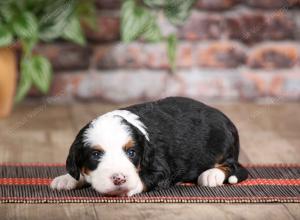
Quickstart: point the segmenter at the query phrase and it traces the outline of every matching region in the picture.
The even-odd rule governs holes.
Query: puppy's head
[[[69,153],[67,160],[67,170],[74,178],[78,180],[81,174],[85,177],[86,181],[90,183],[94,189],[103,194],[112,195],[122,195],[131,192],[141,192],[143,187],[139,174],[140,163],[142,158],[144,144],[147,141],[148,137],[143,124],[139,120],[138,116],[124,110],[118,110],[103,115],[91,122],[81,129],[71,147]]]

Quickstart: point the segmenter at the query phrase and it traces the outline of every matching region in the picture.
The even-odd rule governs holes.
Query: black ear
[[[80,176],[80,168],[82,164],[83,154],[82,155],[83,147],[83,135],[86,129],[89,127],[90,123],[89,123],[80,130],[70,148],[68,158],[67,156],[66,165],[66,169],[69,174],[74,178],[77,180],[79,180]]]
[[[163,152],[165,148],[166,143],[164,143],[164,139],[162,134],[157,130],[151,135],[151,139],[152,140],[148,141],[145,136],[140,130],[131,124],[124,118],[122,122],[128,126],[130,130],[136,141],[138,141],[138,145],[143,147],[141,154],[140,166],[140,170],[139,174],[147,190],[150,190],[155,188],[159,189],[161,188],[165,188],[169,187],[171,182],[170,175],[170,170]]]
[[[170,169],[165,157],[165,153],[163,152],[165,148],[165,144],[157,133],[156,135],[152,135],[152,138],[150,142],[145,139],[143,153],[141,163],[141,169],[140,176],[144,184],[148,190],[155,189],[161,189],[168,188],[171,183],[171,176]]]
[[[77,145],[73,143],[71,146],[68,157],[67,156],[66,165],[66,169],[69,174],[74,178],[77,180],[79,180],[80,176],[80,170],[78,162],[79,150]]]

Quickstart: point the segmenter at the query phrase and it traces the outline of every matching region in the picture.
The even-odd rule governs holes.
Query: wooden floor
[[[0,161],[21,162],[64,162],[70,145],[78,129],[94,117],[117,107],[112,105],[91,103],[86,103],[66,105],[51,105],[45,102],[40,104],[29,103],[18,106],[11,117],[0,121]],[[268,219],[273,220],[300,219],[300,204],[1,204],[0,209],[0,219],[26,219],[30,220],[43,218],[43,220],[54,219],[100,219],[184,219]],[[234,122],[240,131],[242,151],[240,157],[241,162],[252,163],[300,163],[300,103],[279,104],[271,105],[261,105],[245,103],[233,104],[213,105],[224,111]]]

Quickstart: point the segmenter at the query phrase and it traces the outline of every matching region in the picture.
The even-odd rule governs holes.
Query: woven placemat
[[[300,202],[300,164],[247,165],[245,165],[249,171],[250,175],[246,181],[235,185],[224,184],[223,186],[211,188],[187,184],[172,187],[166,190],[154,191],[143,193],[130,197],[104,197],[90,187],[68,191],[62,191],[52,190],[48,187],[52,179],[59,175],[65,174],[65,169],[64,164],[55,164],[33,163],[22,164],[10,163],[0,163],[0,203],[85,203],[89,202],[110,203],[207,203],[293,203]]]

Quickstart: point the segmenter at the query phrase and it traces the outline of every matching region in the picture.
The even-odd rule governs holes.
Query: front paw
[[[222,185],[225,179],[225,173],[221,170],[217,168],[213,168],[208,170],[207,170],[201,174],[198,178],[198,185],[213,187]]]
[[[69,190],[77,188],[78,184],[78,181],[71,176],[72,175],[66,174],[57,177],[53,179],[50,185],[50,186],[52,189],[63,190]]]

